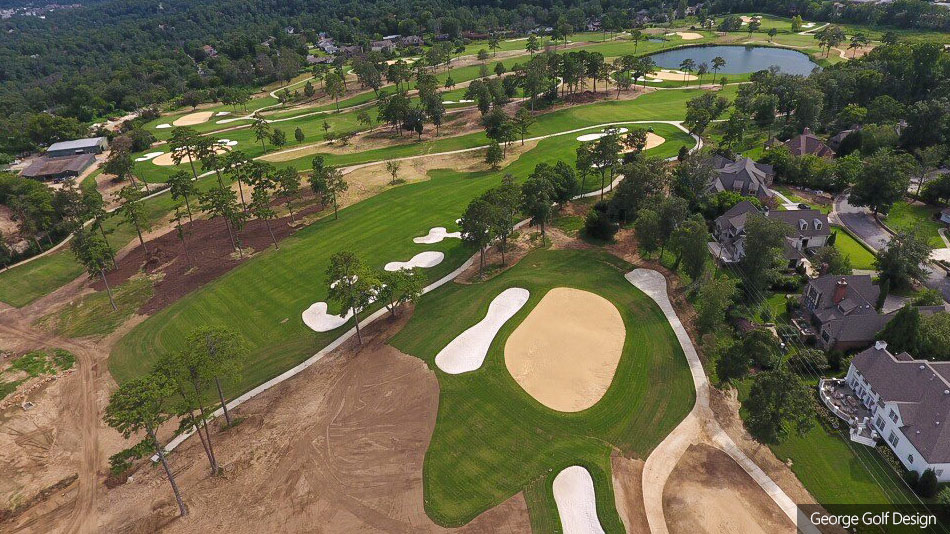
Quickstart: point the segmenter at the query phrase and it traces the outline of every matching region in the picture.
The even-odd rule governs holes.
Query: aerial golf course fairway
[[[622,276],[635,267],[601,250],[538,250],[531,252],[510,270],[486,281],[467,285],[451,283],[424,296],[407,326],[389,342],[398,349],[423,360],[437,373],[441,389],[437,423],[424,463],[425,502],[428,515],[442,525],[457,526],[524,490],[533,526],[543,532],[560,525],[552,491],[554,476],[569,465],[581,465],[588,469],[594,481],[598,516],[606,532],[624,532],[615,508],[610,471],[610,454],[615,448],[626,456],[644,458],[679,422],[693,406],[694,394],[686,360],[668,323],[658,307]],[[571,413],[554,411],[534,399],[514,381],[505,364],[505,342],[550,290],[561,286],[586,291],[607,299],[621,313],[626,333],[621,357],[610,386],[598,402],[586,410]],[[499,329],[481,368],[453,376],[437,369],[434,356],[455,337],[485,316],[490,300],[512,286],[530,290],[529,302]]]

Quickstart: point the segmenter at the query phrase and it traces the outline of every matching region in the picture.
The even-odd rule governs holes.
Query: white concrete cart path
[[[739,464],[782,510],[793,524],[797,524],[798,510],[794,501],[760,468],[741,450],[721,427],[714,417],[709,405],[709,383],[697,353],[684,327],[676,314],[668,297],[666,280],[660,272],[648,269],[636,269],[625,275],[626,279],[656,302],[663,312],[673,329],[687,359],[696,392],[696,401],[690,413],[653,451],[647,459],[643,469],[642,486],[644,505],[650,531],[654,534],[669,534],[663,509],[663,490],[668,477],[689,445],[700,441],[704,432],[713,444],[725,452]],[[802,532],[818,534],[818,529],[809,524],[800,527]]]

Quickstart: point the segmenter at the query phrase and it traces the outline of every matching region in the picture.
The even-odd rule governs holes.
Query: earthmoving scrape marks
[[[530,292],[522,288],[508,288],[497,295],[491,302],[484,318],[457,336],[436,355],[435,360],[437,366],[443,371],[450,374],[459,374],[476,370],[481,367],[490,347],[500,328],[526,304],[530,296]]]

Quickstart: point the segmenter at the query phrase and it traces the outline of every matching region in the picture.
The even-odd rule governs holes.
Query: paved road
[[[869,209],[851,205],[848,201],[848,195],[844,193],[839,195],[835,198],[832,218],[847,228],[875,250],[884,249],[892,237],[875,219]],[[944,270],[929,264],[922,265],[927,275],[924,285],[929,288],[939,290],[945,300],[950,301],[950,278]]]

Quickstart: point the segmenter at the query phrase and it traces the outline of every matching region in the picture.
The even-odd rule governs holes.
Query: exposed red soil
[[[106,273],[107,280],[113,288],[140,272],[164,274],[155,285],[153,296],[137,311],[141,314],[150,314],[167,306],[202,286],[226,273],[251,257],[253,251],[261,251],[273,246],[273,241],[265,223],[256,219],[248,221],[243,230],[238,234],[242,248],[246,251],[243,259],[233,250],[224,219],[197,219],[183,225],[187,255],[175,229],[146,242],[147,253],[142,246],[138,245],[118,261],[118,269]],[[296,232],[301,226],[292,225],[290,216],[271,220],[271,228],[278,242]],[[295,209],[295,217],[299,224],[301,218],[320,212],[323,206],[312,200],[303,207]],[[102,290],[105,286],[100,279],[93,284],[93,289]]]

